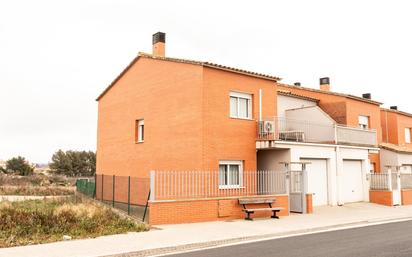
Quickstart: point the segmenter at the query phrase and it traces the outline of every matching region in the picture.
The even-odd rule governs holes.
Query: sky
[[[165,1],[81,0],[77,1],[39,0],[34,1],[0,0],[0,161],[20,154],[32,162],[41,163],[49,162],[53,153],[59,149],[68,150],[95,150],[97,125],[97,97],[140,51],[151,53],[151,35],[158,31],[166,32],[166,56],[207,61],[278,76],[286,83],[301,82],[303,86],[319,88],[319,77],[330,76],[332,90],[357,95],[371,93],[374,100],[385,102],[384,106],[397,105],[400,110],[412,112],[411,93],[412,83],[409,76],[412,71],[412,24],[412,1],[350,1],[315,0],[311,1]]]

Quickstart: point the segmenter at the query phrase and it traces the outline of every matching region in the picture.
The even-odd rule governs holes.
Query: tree
[[[26,176],[32,174],[34,170],[34,167],[33,167],[26,161],[24,157],[23,157],[20,156],[9,159],[6,163],[6,171],[8,172],[12,172],[17,173],[22,176]]]
[[[50,165],[51,170],[56,173],[68,176],[94,176],[96,168],[96,156],[94,152],[90,151],[72,151],[70,150],[65,152],[59,149],[52,157],[52,161]]]

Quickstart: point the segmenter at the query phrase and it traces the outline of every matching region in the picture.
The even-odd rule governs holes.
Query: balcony
[[[257,139],[258,141],[257,148],[266,148],[270,141],[281,141],[298,142],[311,143],[334,144],[339,144],[361,146],[377,146],[377,138],[375,130],[371,130],[352,127],[344,125],[339,125],[329,120],[321,122],[316,122],[298,119],[294,119],[275,117],[273,118],[267,118],[258,122],[258,132]]]
[[[357,145],[376,146],[377,144],[377,135],[376,130],[365,129],[350,127],[343,125],[336,125],[336,131],[337,143],[340,144]]]

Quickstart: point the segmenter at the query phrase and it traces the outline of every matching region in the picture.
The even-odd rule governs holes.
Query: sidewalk
[[[188,248],[205,247],[209,244],[216,245],[251,239],[259,239],[267,237],[280,236],[291,234],[334,228],[351,225],[366,225],[370,223],[399,219],[412,218],[412,205],[395,207],[390,207],[368,203],[358,203],[337,207],[316,207],[314,214],[303,215],[299,214],[294,214],[288,217],[282,217],[278,220],[272,219],[258,219],[254,221],[247,221],[243,220],[174,225],[166,225],[160,226],[148,232],[123,234],[123,235],[106,236],[93,239],[77,240],[11,248],[0,249],[0,257],[21,257],[25,256],[36,257],[89,257],[106,256],[132,252],[145,251],[144,253],[161,253],[166,251],[184,249],[186,244],[192,246]],[[158,248],[167,248],[162,250]]]

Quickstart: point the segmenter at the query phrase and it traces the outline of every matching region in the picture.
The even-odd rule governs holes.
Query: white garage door
[[[342,185],[343,199],[344,203],[358,202],[363,201],[363,192],[362,169],[362,162],[357,160],[343,160],[343,181]]]
[[[302,161],[306,161],[312,163],[307,165],[308,183],[308,192],[313,194],[312,200],[313,206],[319,206],[328,204],[328,199],[327,166],[327,161],[324,159],[302,159]]]

